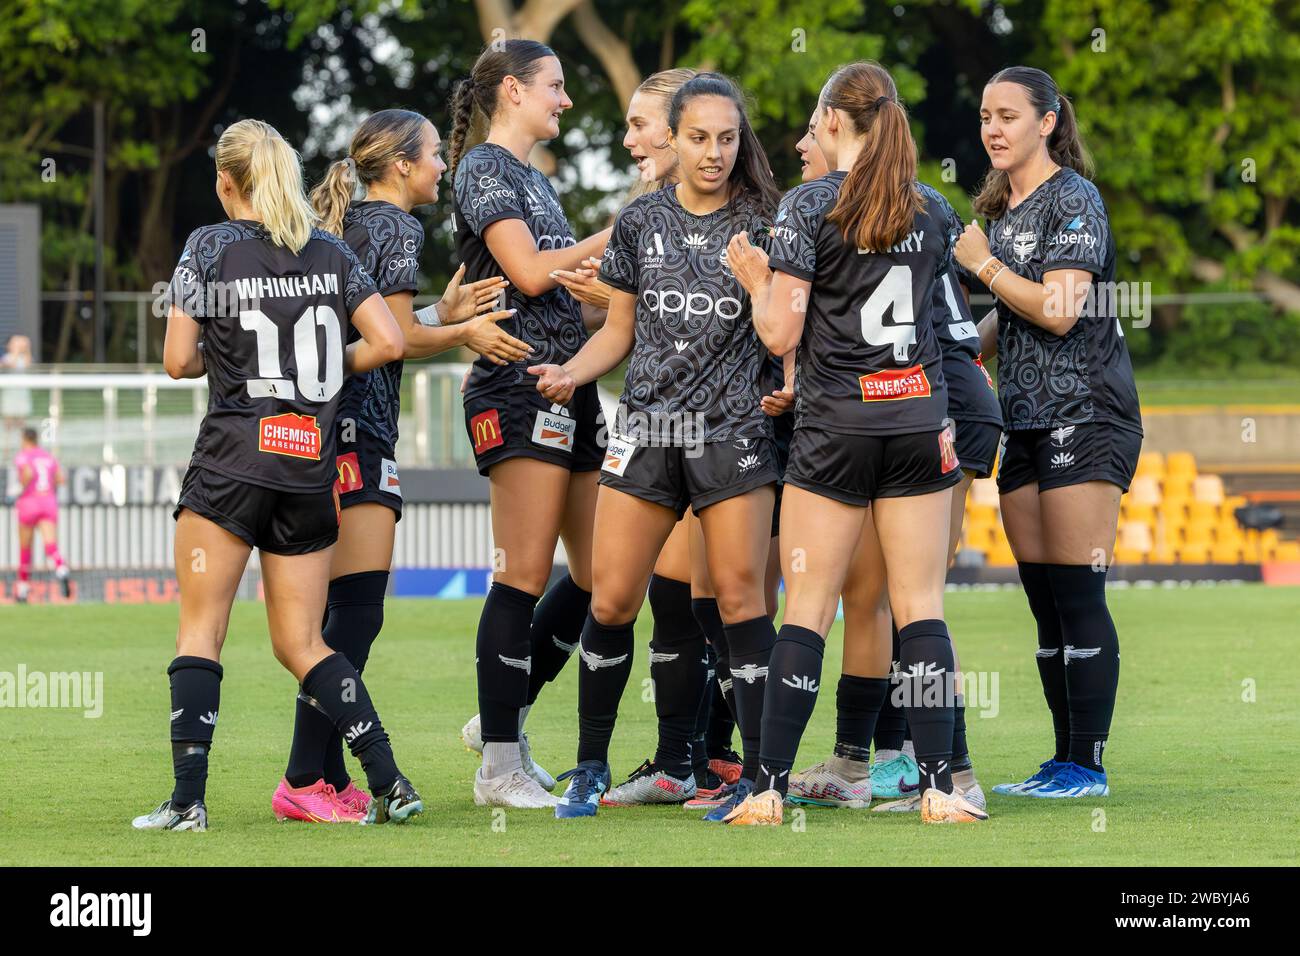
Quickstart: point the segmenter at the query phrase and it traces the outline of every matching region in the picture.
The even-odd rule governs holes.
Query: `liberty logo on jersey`
[[[481,454],[487,450],[504,444],[497,408],[490,410],[471,417],[469,425],[475,454]]]
[[[337,457],[336,464],[338,475],[336,482],[336,488],[340,495],[359,490],[363,487],[364,483],[359,464],[357,452],[351,452]]]
[[[319,461],[321,449],[321,430],[315,416],[306,416],[291,412],[259,419],[259,451],[262,452]]]
[[[931,396],[931,387],[923,367],[918,365],[903,369],[885,369],[878,372],[860,376],[859,381],[862,393],[862,401],[889,401]]]

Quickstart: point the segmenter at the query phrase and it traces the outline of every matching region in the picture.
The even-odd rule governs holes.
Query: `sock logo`
[[[582,660],[588,667],[590,671],[594,672],[599,669],[617,666],[628,659],[628,654],[607,658],[597,654],[589,652],[580,646],[578,650]]]
[[[500,661],[507,666],[522,670],[527,674],[531,675],[531,656],[522,659],[516,658],[512,658],[499,654],[498,656]]]
[[[795,689],[805,691],[816,694],[819,686],[817,681],[807,676],[796,676],[792,678],[782,678],[782,683]]]
[[[661,663],[666,663],[679,659],[680,653],[671,653],[651,651],[649,658],[650,664]]]
[[[205,715],[200,715],[199,720],[203,723],[214,727],[218,716],[216,711],[210,711]]]
[[[568,655],[572,653],[578,645],[578,642],[571,643],[566,643],[561,641],[558,636],[552,635],[551,639],[554,645]]]
[[[753,684],[759,677],[766,679],[768,672],[768,667],[759,667],[753,664],[745,664],[740,669],[730,668],[733,678],[744,680],[748,684]]]
[[[1100,653],[1101,647],[1091,648],[1077,648],[1071,645],[1065,645],[1064,650],[1064,656],[1065,666],[1069,664],[1071,660],[1085,659],[1097,656]]]
[[[732,680],[729,678],[724,680],[720,680],[718,683],[719,688],[723,693],[724,695],[732,690],[733,684]]]
[[[354,741],[362,735],[372,729],[374,725],[373,722],[367,721],[364,724],[360,723],[353,724],[346,732],[345,737],[349,743]]]
[[[1060,649],[1058,648],[1039,648],[1035,654],[1036,658],[1045,659],[1049,659],[1055,656]]]
[[[173,722],[180,718],[184,712],[183,708],[181,708],[171,712],[171,716],[170,720]]]

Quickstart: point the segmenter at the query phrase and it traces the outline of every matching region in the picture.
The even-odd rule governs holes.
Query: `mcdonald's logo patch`
[[[489,449],[503,445],[504,443],[497,409],[491,409],[470,418],[470,430],[475,454],[481,454]]]
[[[359,490],[365,485],[363,480],[356,452],[350,452],[337,457],[336,464],[338,475],[336,482],[336,488],[339,494],[343,494]]]

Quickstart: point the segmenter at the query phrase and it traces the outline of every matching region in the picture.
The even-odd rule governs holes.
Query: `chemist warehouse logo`
[[[50,925],[57,928],[106,927],[130,928],[134,936],[148,936],[151,932],[152,893],[98,893],[84,892],[74,884],[68,893],[54,893],[50,899]]]
[[[1088,232],[1084,231],[1085,219],[1084,215],[1077,215],[1067,224],[1062,231],[1049,238],[1048,246],[1063,246],[1076,245],[1088,248],[1095,247],[1097,240],[1095,236]]]

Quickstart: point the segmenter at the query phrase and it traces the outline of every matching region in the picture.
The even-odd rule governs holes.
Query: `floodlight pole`
[[[94,102],[94,151],[93,172],[95,260],[94,265],[94,303],[93,312],[94,334],[94,360],[97,364],[106,362],[104,246],[105,160],[105,109],[103,99]]]

